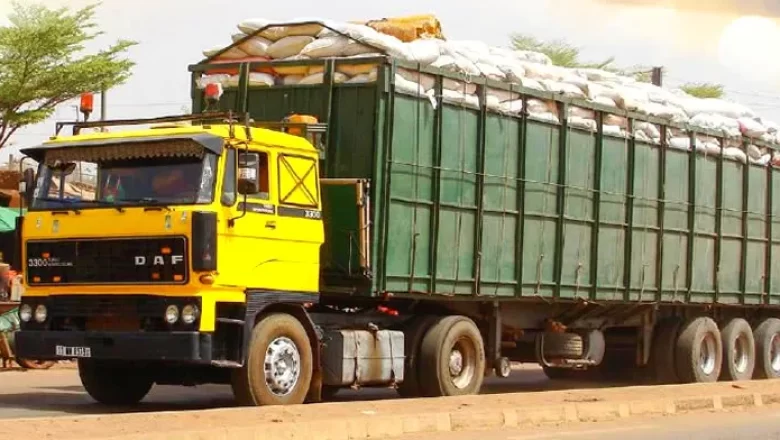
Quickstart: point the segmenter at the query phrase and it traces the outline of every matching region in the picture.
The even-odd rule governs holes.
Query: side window
[[[270,172],[269,165],[268,154],[264,152],[239,152],[238,166],[239,170],[238,183],[238,192],[250,198],[265,200],[270,200],[269,179]]]
[[[227,149],[227,154],[225,162],[225,171],[222,186],[221,203],[226,206],[232,206],[235,204],[237,196],[236,187],[236,151],[233,149]]]
[[[279,155],[278,160],[278,182],[279,201],[281,204],[308,208],[317,208],[319,204],[319,196],[317,162],[314,158],[291,155]]]

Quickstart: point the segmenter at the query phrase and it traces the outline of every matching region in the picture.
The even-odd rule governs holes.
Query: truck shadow
[[[95,403],[78,384],[77,376],[62,384],[30,387],[29,392],[3,394],[0,386],[0,419],[65,415],[131,413],[136,412],[175,411],[186,411],[232,407],[236,406],[230,388],[226,386],[208,385],[194,388],[184,387],[156,386],[145,400],[140,405],[129,407],[106,407]],[[556,381],[550,380],[537,368],[524,368],[506,379],[491,377],[486,379],[482,392],[486,394],[513,393],[617,387],[631,384],[627,382],[609,383],[560,380]],[[366,388],[359,390],[346,389],[339,391],[331,401],[338,402],[384,400],[400,398],[393,389]],[[34,374],[46,375],[46,372],[35,372]]]

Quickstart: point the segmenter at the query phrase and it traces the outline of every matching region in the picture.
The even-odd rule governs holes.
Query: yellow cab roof
[[[124,139],[138,141],[146,137],[159,139],[160,137],[189,135],[208,134],[227,140],[231,139],[229,124],[214,124],[199,126],[166,126],[158,128],[151,128],[110,132],[95,132],[80,134],[72,136],[54,136],[42,145],[49,148],[66,147],[70,144],[92,143],[99,144],[101,140],[110,140],[116,143]],[[294,150],[309,153],[316,153],[316,148],[305,138],[288,134],[280,131],[254,127],[250,128],[252,141],[250,145],[250,150],[253,145]],[[245,127],[238,123],[233,125],[233,140],[247,141]]]

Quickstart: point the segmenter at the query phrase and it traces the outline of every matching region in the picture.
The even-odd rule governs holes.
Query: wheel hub
[[[716,342],[714,338],[711,334],[707,334],[702,341],[700,347],[699,366],[702,372],[707,375],[711,375],[716,369]]]
[[[770,350],[771,368],[776,372],[780,371],[780,334],[775,334],[772,338],[770,345]]]
[[[747,370],[749,362],[748,352],[749,348],[749,342],[744,335],[740,335],[735,341],[733,349],[733,362],[734,370],[739,373],[743,373]]]
[[[278,396],[283,396],[289,394],[295,387],[298,381],[300,374],[300,367],[301,361],[300,354],[297,347],[293,341],[286,337],[280,337],[275,339],[269,344],[264,361],[264,369],[267,386],[271,391]]]
[[[460,375],[463,369],[463,355],[460,350],[456,348],[451,351],[450,355],[449,364],[449,368],[450,374],[454,377]]]

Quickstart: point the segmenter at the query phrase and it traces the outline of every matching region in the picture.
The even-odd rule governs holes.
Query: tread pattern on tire
[[[688,320],[683,324],[675,346],[675,361],[677,368],[677,374],[682,383],[692,383],[715,382],[720,375],[723,354],[722,350],[723,344],[717,324],[710,317],[697,317]],[[712,373],[707,376],[699,367],[699,358],[698,354],[701,347],[701,342],[706,332],[715,335],[715,344],[716,356],[714,369]]]
[[[420,383],[423,396],[428,397],[434,397],[478,394],[484,379],[485,364],[484,343],[481,335],[477,327],[471,319],[463,316],[448,316],[442,318],[428,330],[423,338],[420,350]],[[442,351],[451,332],[458,327],[463,327],[458,329],[464,334],[471,334],[475,341],[477,353],[476,370],[472,382],[465,389],[458,389],[451,382],[449,376],[445,376],[442,361],[443,355]]]
[[[753,378],[758,379],[772,379],[780,377],[780,372],[776,371],[772,368],[771,349],[771,345],[773,337],[780,332],[780,319],[774,318],[767,318],[760,322],[753,332],[756,346],[756,360]]]
[[[682,320],[675,318],[667,318],[658,322],[654,331],[653,340],[651,350],[651,364],[653,377],[656,382],[662,384],[672,384],[681,382],[677,374],[675,357],[677,338],[682,324]]]
[[[751,379],[753,375],[756,363],[756,344],[754,338],[753,332],[748,322],[740,318],[734,318],[727,323],[721,331],[721,336],[723,343],[723,364],[721,371],[720,380],[727,381],[738,381]],[[735,370],[733,357],[733,344],[739,339],[740,335],[744,335],[747,340],[747,353],[748,363],[744,372],[739,372]]]
[[[584,353],[584,344],[582,336],[578,334],[568,332],[564,333],[546,332],[544,335],[544,354],[545,358],[556,358],[577,359],[582,357]]]
[[[235,398],[239,404],[249,406],[262,406],[296,404],[304,403],[308,394],[313,372],[313,356],[309,338],[303,325],[293,316],[285,313],[273,313],[262,318],[253,329],[251,339],[248,344],[247,357],[243,367],[232,371],[231,384]],[[269,390],[265,381],[259,379],[260,372],[252,368],[258,368],[262,371],[267,345],[265,338],[269,344],[277,336],[287,336],[295,343],[299,352],[301,361],[301,372],[295,389],[285,396],[276,396]],[[254,374],[256,379],[251,379]]]

